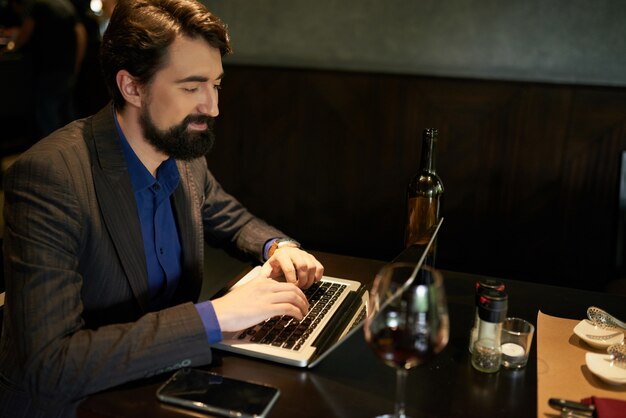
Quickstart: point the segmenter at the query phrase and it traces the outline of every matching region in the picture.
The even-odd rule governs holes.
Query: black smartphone
[[[214,373],[196,369],[182,369],[177,372],[156,391],[158,399],[164,402],[205,412],[227,416],[245,417],[250,418],[265,417],[268,412],[279,397],[280,392],[277,388],[262,384],[224,377]]]

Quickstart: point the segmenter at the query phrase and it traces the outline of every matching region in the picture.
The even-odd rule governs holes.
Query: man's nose
[[[218,100],[218,93],[217,89],[211,88],[205,96],[204,94],[204,100],[199,104],[198,109],[200,113],[208,115],[212,117],[217,117],[219,113]]]

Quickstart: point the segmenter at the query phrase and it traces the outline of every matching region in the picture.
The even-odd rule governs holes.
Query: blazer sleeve
[[[115,259],[97,259],[85,260],[81,258],[85,241],[84,232],[88,225],[98,224],[96,197],[88,192],[89,166],[76,166],[75,159],[69,159],[57,152],[30,152],[12,166],[5,180],[5,218],[6,226],[4,239],[6,284],[5,324],[0,371],[20,387],[30,392],[33,399],[43,405],[75,401],[89,394],[123,383],[185,366],[194,366],[211,363],[211,353],[200,317],[192,303],[186,303],[157,312],[138,314],[136,300],[105,282],[115,273]],[[90,328],[85,325],[83,289],[88,280],[101,280],[108,294],[92,299],[91,306],[115,314],[121,310],[134,312],[129,321]],[[86,263],[99,263],[101,274],[83,278],[79,265]],[[120,295],[120,306],[115,306],[105,299],[111,295]]]
[[[211,244],[223,245],[233,247],[263,262],[263,247],[267,240],[277,237],[288,237],[283,232],[250,213],[236,198],[226,192],[208,169],[205,159],[195,161],[194,169],[195,176],[202,179],[203,201],[201,211],[205,237]]]

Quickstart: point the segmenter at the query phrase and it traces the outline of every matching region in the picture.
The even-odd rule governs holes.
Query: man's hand
[[[309,305],[304,293],[293,283],[278,282],[269,278],[261,272],[259,276],[249,282],[235,288],[224,296],[212,301],[215,312],[222,331],[226,332],[243,330],[274,316],[289,315],[301,321],[308,311]]]
[[[292,247],[282,247],[275,250],[272,256],[266,261],[261,270],[260,276],[275,278],[284,276],[287,283],[294,283],[299,287],[305,289],[309,287],[315,282],[319,281],[323,275],[324,269],[321,263],[312,255],[300,249]]]

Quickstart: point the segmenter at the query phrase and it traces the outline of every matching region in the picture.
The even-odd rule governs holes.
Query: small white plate
[[[611,355],[605,354],[601,354],[586,352],[586,365],[592,373],[608,383],[616,385],[626,384],[626,367],[617,366],[611,359]]]
[[[606,329],[595,326],[590,320],[584,319],[577,324],[573,330],[576,335],[586,343],[594,348],[605,349],[612,345],[621,343],[624,339],[624,333],[617,329]],[[614,337],[606,339],[596,339],[592,337],[600,337],[607,336],[615,334]]]

